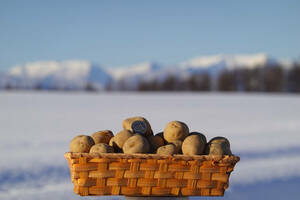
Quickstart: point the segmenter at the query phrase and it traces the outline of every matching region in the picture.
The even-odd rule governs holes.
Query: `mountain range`
[[[0,88],[8,87],[28,89],[36,88],[43,89],[63,89],[78,90],[85,89],[87,85],[99,90],[103,90],[109,85],[114,89],[121,89],[125,84],[127,88],[133,89],[137,89],[138,85],[141,81],[162,81],[171,75],[180,79],[185,79],[194,74],[207,73],[214,79],[224,70],[230,70],[242,68],[252,69],[256,67],[269,66],[280,64],[285,68],[290,68],[294,62],[286,61],[281,61],[262,53],[256,54],[244,54],[224,55],[225,54],[197,57],[172,66],[159,64],[154,62],[146,62],[124,67],[116,67],[106,68],[88,61],[77,60],[61,61],[45,61],[28,63],[24,65],[13,67],[5,73],[0,74]]]

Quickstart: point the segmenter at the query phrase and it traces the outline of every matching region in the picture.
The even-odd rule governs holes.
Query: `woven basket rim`
[[[66,152],[63,156],[67,159],[72,159],[82,157],[91,158],[91,159],[95,158],[122,159],[153,159],[174,160],[179,160],[190,161],[194,160],[201,161],[212,161],[225,163],[229,163],[236,164],[240,159],[240,157],[235,155],[195,155],[193,156],[176,154],[174,155],[167,155],[169,156],[154,154],[135,154],[113,153],[82,153]]]

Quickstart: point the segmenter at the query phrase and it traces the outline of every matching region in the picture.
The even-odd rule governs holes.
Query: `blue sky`
[[[260,1],[256,0],[250,1],[177,1],[173,0],[157,1],[102,1],[98,0],[80,1],[59,1],[54,0],[48,1],[28,1],[0,0],[0,70],[5,70],[12,66],[34,61],[49,60],[84,59],[107,66],[129,65],[145,61],[156,61],[165,64],[173,64],[196,56],[223,53],[250,53],[263,52],[278,58],[298,59],[300,55],[300,1]]]

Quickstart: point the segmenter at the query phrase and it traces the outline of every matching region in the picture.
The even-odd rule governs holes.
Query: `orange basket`
[[[83,196],[96,195],[114,195],[137,196],[223,196],[225,190],[229,185],[229,178],[230,174],[233,170],[235,165],[239,160],[239,156],[215,156],[203,155],[191,156],[183,155],[163,156],[155,154],[133,154],[111,153],[94,154],[84,153],[66,153],[64,155],[68,162],[72,181],[74,185],[74,192],[79,195]]]

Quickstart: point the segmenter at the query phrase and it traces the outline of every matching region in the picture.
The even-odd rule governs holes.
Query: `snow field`
[[[1,123],[0,134],[0,159],[6,162],[0,162],[0,199],[55,199],[77,198],[72,192],[72,185],[69,177],[67,163],[62,155],[69,150],[69,141],[78,134],[91,134],[96,131],[110,128],[115,134],[122,129],[122,120],[127,117],[139,115],[146,117],[150,122],[155,133],[162,131],[165,125],[172,120],[180,120],[186,122],[191,131],[199,131],[205,134],[208,140],[216,136],[225,136],[230,140],[232,152],[241,158],[230,178],[231,186],[228,191],[229,196],[235,194],[234,186],[293,179],[300,176],[300,133],[300,97],[295,95],[229,94],[201,93],[95,93],[49,93],[45,92],[35,93],[14,93],[0,92],[0,119]]]

